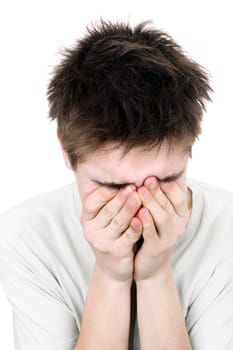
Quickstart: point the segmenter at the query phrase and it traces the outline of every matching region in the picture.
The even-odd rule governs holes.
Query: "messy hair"
[[[88,27],[86,35],[75,43],[74,47],[63,50],[63,56],[61,62],[55,67],[48,85],[49,118],[57,121],[58,130],[63,148],[67,154],[73,169],[90,153],[98,149],[108,142],[112,142],[119,146],[124,146],[125,153],[134,147],[149,148],[160,145],[165,141],[172,145],[177,142],[192,145],[195,140],[201,132],[201,122],[206,101],[210,100],[211,87],[207,73],[203,67],[188,57],[170,35],[156,28],[151,27],[151,21],[140,23],[133,28],[127,23],[105,21],[101,19],[98,23]]]

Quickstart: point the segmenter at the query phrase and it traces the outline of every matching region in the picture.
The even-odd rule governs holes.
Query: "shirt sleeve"
[[[218,262],[210,275],[202,290],[190,306],[186,321],[187,321],[189,335],[193,350],[233,350],[233,251],[231,251]]]
[[[28,257],[25,253],[25,247],[20,245],[20,240],[13,242],[9,239],[0,240],[0,282],[12,308],[15,349],[20,350],[73,350],[77,341],[78,333],[77,325],[71,310],[64,300],[58,281],[52,276],[47,267],[38,259],[36,262],[37,266],[35,269],[35,262],[28,261]],[[39,272],[45,270],[45,274]]]

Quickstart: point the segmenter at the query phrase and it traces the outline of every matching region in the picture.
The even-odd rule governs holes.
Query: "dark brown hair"
[[[85,37],[77,42],[73,48],[64,49],[62,62],[56,66],[48,86],[49,116],[52,120],[56,119],[63,148],[67,153],[73,168],[90,152],[94,151],[108,142],[113,142],[124,147],[127,152],[134,147],[142,146],[148,148],[161,145],[164,140],[171,144],[175,142],[187,142],[191,146],[201,130],[201,122],[206,100],[210,100],[211,89],[207,73],[201,66],[185,55],[180,46],[166,33],[148,26],[150,21],[143,22],[133,28],[129,24],[121,23],[116,23],[100,20],[97,24],[88,29]]]

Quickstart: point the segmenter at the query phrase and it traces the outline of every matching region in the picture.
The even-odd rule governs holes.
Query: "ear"
[[[61,141],[61,139],[59,131],[57,129],[57,137],[59,141],[62,151],[64,160],[66,165],[68,169],[72,170],[71,164],[70,163],[69,158],[66,151],[63,148]]]

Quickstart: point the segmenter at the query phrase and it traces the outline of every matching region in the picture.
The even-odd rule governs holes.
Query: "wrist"
[[[105,286],[106,288],[115,289],[130,288],[133,280],[133,277],[125,279],[120,279],[116,278],[103,269],[98,265],[96,264],[94,268],[92,279],[97,283]]]
[[[162,267],[152,275],[145,278],[139,279],[141,278],[135,278],[135,282],[137,286],[137,288],[144,287],[157,287],[161,285],[166,284],[172,279],[173,279],[173,275],[172,271],[171,266],[172,265],[168,264]]]

